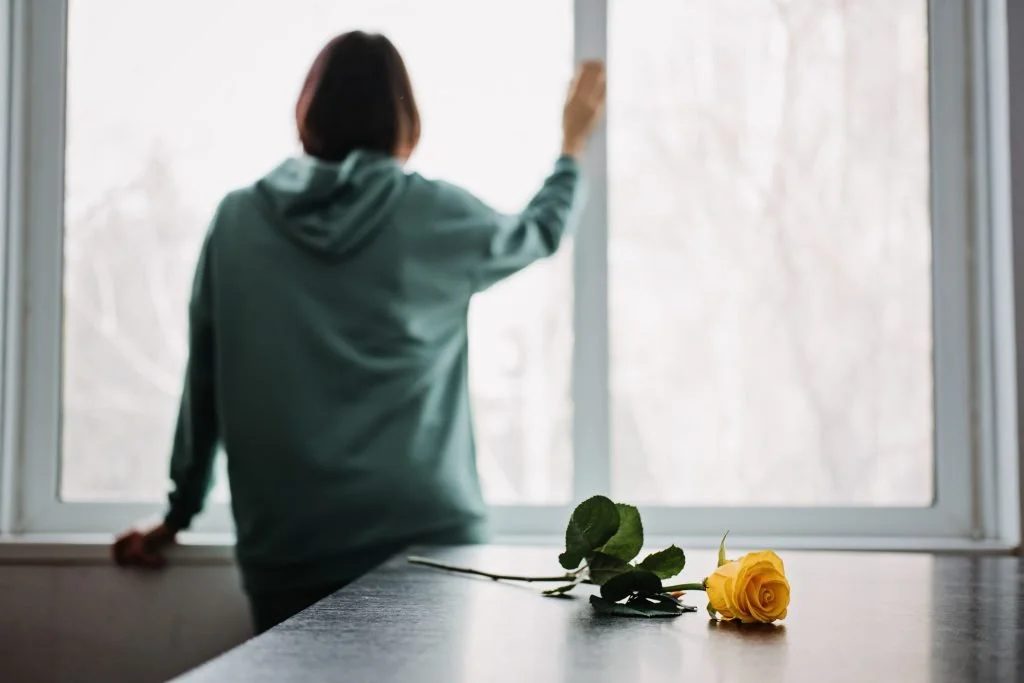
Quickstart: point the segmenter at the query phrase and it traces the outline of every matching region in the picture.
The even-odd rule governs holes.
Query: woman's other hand
[[[138,567],[148,569],[159,569],[166,565],[166,560],[163,553],[164,549],[175,542],[177,531],[162,523],[144,531],[133,529],[123,533],[118,537],[112,546],[112,553],[115,563],[123,567]]]
[[[584,150],[591,133],[604,108],[606,88],[605,67],[601,61],[586,61],[581,64],[570,86],[563,113],[563,154],[578,157]]]

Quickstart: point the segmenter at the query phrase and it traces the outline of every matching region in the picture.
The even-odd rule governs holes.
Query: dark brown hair
[[[305,152],[309,155],[326,161],[340,162],[357,148],[394,155],[400,148],[415,147],[420,135],[420,119],[408,73],[403,60],[394,45],[383,35],[355,31],[336,36],[318,54],[307,76],[296,106],[296,118],[299,137]]]

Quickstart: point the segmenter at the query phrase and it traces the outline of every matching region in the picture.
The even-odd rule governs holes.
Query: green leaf
[[[689,612],[696,612],[697,608],[683,603],[675,597],[664,594],[658,594],[647,596],[637,596],[626,601],[626,605],[633,608],[641,608],[652,611],[661,611],[675,614],[679,614]]]
[[[564,585],[543,591],[543,595],[553,597],[562,596],[576,588],[579,584],[578,581],[573,583]]]
[[[590,601],[596,612],[601,615],[631,617],[636,618],[672,618],[684,613],[695,611],[695,607],[683,606],[673,607],[662,603],[646,601],[633,601],[628,604],[620,604],[595,595],[590,597]]]
[[[583,501],[573,512],[566,529],[566,551],[559,556],[560,565],[567,570],[576,569],[585,557],[605,544],[615,535],[619,527],[619,512],[614,503],[606,497],[598,495]]]
[[[642,549],[644,537],[640,514],[636,507],[617,503],[616,507],[619,514],[619,527],[614,536],[600,548],[601,552],[618,558],[626,562],[633,560]]]
[[[640,569],[651,571],[661,579],[668,579],[677,575],[683,571],[686,560],[684,551],[674,545],[649,555],[636,566]]]
[[[617,557],[600,552],[596,552],[589,556],[587,560],[590,580],[595,585],[602,585],[616,576],[634,570],[633,566]]]
[[[710,618],[715,619],[717,618],[717,612],[709,600],[706,608]]]
[[[718,553],[718,562],[717,566],[720,567],[728,563],[728,561],[726,558],[726,539],[729,533],[728,531],[724,534],[720,543],[720,547]]]
[[[696,612],[696,608],[684,605],[680,599],[668,594],[661,593],[652,595],[632,598],[626,602],[630,604],[636,601],[647,601],[661,606],[667,609],[683,609]]]
[[[614,576],[601,586],[601,596],[608,600],[616,602],[634,594],[647,595],[657,594],[662,588],[661,580],[652,572],[642,570],[632,569],[631,570]]]

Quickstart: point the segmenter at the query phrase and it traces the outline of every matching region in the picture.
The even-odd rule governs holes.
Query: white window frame
[[[929,0],[929,17],[935,412],[935,505],[927,508],[642,507],[648,534],[712,537],[729,528],[748,537],[835,538],[1001,539],[1016,543],[1019,530],[1006,511],[1015,509],[1019,492],[1004,482],[1018,477],[1012,263],[1009,251],[1008,162],[996,149],[1007,146],[1004,11],[1000,4],[965,0]],[[8,42],[4,89],[4,182],[3,341],[3,454],[8,468],[0,468],[0,494],[9,508],[7,527],[24,532],[110,532],[163,511],[162,504],[64,503],[59,498],[61,382],[63,206],[67,0],[2,0]],[[573,500],[611,489],[610,419],[607,254],[608,223],[607,134],[603,124],[596,133],[586,161],[591,196],[574,250],[574,338],[588,340],[575,348],[573,391],[575,400]],[[557,535],[572,506],[496,506],[492,513],[498,534]],[[575,0],[575,58],[607,57],[608,0]],[[211,503],[194,525],[196,531],[230,530],[228,506]]]

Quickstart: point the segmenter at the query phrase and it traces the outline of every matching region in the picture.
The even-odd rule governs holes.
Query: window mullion
[[[594,133],[583,162],[588,192],[588,199],[574,246],[574,343],[573,366],[574,420],[574,463],[573,492],[576,500],[598,493],[609,493],[611,480],[609,354],[607,263],[608,216],[607,129],[603,120]],[[592,58],[607,61],[607,0],[574,0],[574,62]]]
[[[3,136],[0,142],[0,163],[3,221],[0,237],[3,242],[3,256],[0,260],[0,328],[4,336],[0,342],[3,384],[0,388],[0,400],[2,407],[0,414],[0,523],[0,534],[11,532],[15,526],[15,463],[16,449],[17,401],[20,374],[19,351],[20,335],[15,334],[18,317],[10,314],[19,309],[20,290],[16,285],[19,262],[14,256],[19,252],[18,232],[12,228],[18,216],[14,189],[18,186],[14,178],[20,165],[20,138],[13,133],[20,122],[14,96],[20,83],[15,77],[15,69],[22,63],[17,57],[22,42],[16,39],[19,18],[23,12],[16,13],[16,3],[9,1],[0,6],[0,37],[3,41],[0,94],[0,116]]]
[[[974,398],[974,336],[978,332],[971,315],[976,306],[971,276],[974,243],[972,239],[970,148],[971,122],[968,115],[971,103],[967,70],[969,61],[966,3],[930,1],[929,8],[931,182],[935,443],[935,508],[947,519],[949,528],[964,536],[977,531],[972,496],[974,487],[975,461],[978,455],[972,405]]]
[[[19,503],[18,526],[26,530],[39,530],[62,511],[59,492],[63,242],[64,128],[67,31],[67,0],[42,3],[26,1],[18,6],[28,15],[18,26],[24,33],[27,51],[24,75],[25,131],[19,131],[25,150],[19,201],[25,202],[12,226],[20,232],[25,245],[16,256],[24,258],[24,290],[17,316],[8,319],[24,326],[25,345],[22,368],[25,379],[24,391],[19,395],[20,427],[25,432],[16,445],[20,458],[23,500]],[[33,314],[20,316],[22,310]]]

